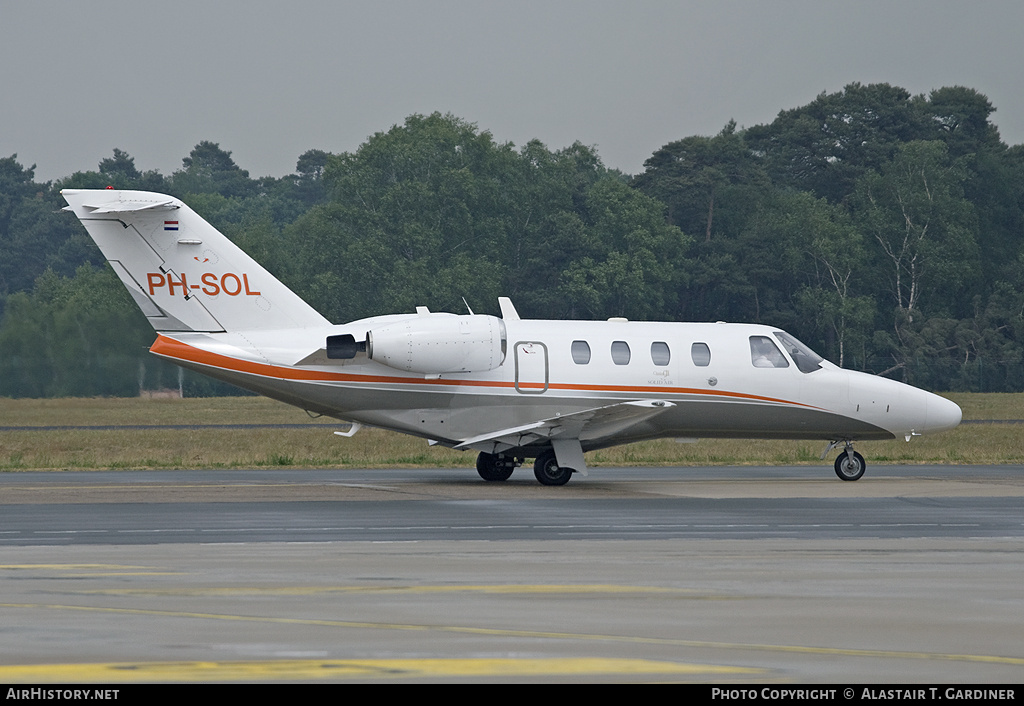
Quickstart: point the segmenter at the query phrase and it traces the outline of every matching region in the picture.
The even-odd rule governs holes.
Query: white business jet
[[[534,473],[542,485],[563,485],[575,473],[587,474],[583,452],[647,439],[667,437],[700,438],[818,439],[829,442],[823,453],[842,445],[834,467],[839,479],[853,481],[864,475],[865,461],[851,446],[858,440],[905,438],[952,429],[961,422],[961,408],[944,398],[895,381],[835,367],[789,334],[772,327],[752,324],[632,322],[617,318],[606,321],[556,321],[521,319],[509,298],[499,298],[501,316],[437,313],[420,306],[415,313],[373,317],[335,326],[328,321],[182,202],[170,196],[138,191],[65,189],[63,195],[159,335],[150,351],[179,365],[296,406],[350,423],[349,435],[364,424],[414,435],[447,447],[478,450],[477,469],[483,480],[504,481],[527,458],[535,458]]]

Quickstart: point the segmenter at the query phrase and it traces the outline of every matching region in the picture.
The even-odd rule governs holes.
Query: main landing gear
[[[534,465],[534,471],[536,479],[543,485],[552,486],[559,486],[564,485],[568,482],[575,471],[571,468],[558,466],[554,450],[547,450],[539,455],[536,459]]]
[[[521,458],[506,456],[502,454],[492,454],[481,452],[477,458],[476,465],[478,473],[483,480],[488,481],[505,481],[511,476],[515,468],[523,463]]]
[[[844,450],[840,452],[836,459],[834,466],[836,475],[842,480],[847,481],[855,481],[862,477],[866,469],[866,464],[862,455],[853,450],[852,443],[848,440],[844,442],[840,441],[830,443],[823,454],[822,458],[832,449],[841,444],[845,445]]]
[[[484,481],[505,481],[511,476],[515,468],[523,463],[524,458],[499,454],[493,454],[481,452],[477,458],[476,465],[478,473]],[[549,486],[561,486],[568,482],[575,470],[571,468],[559,466],[553,450],[549,450],[540,454],[536,459],[534,466],[535,477],[541,484]]]

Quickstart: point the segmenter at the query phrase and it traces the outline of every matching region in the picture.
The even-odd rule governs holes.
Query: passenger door
[[[520,341],[515,344],[515,389],[522,394],[543,394],[548,388],[549,378],[548,352],[545,343],[534,341]]]

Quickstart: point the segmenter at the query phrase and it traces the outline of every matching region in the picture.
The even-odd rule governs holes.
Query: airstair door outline
[[[531,341],[520,341],[515,344],[515,389],[522,394],[542,394],[547,391],[549,383],[549,371],[547,346],[543,342]]]

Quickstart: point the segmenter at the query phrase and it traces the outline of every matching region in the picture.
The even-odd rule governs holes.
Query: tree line
[[[42,184],[13,155],[0,162],[0,396],[125,395],[175,382],[177,373],[144,354],[154,335],[75,218],[60,212],[62,188],[134,188],[169,193],[185,201],[334,322],[417,307],[454,311],[497,312],[497,296],[510,296],[525,317],[762,322],[784,328],[844,367],[880,373],[936,390],[1018,391],[1024,389],[1024,146],[1007,147],[989,118],[995,109],[984,95],[966,87],[946,87],[918,96],[888,84],[853,84],[745,130],[730,122],[715,136],[688,136],[654,151],[637,176],[605,168],[596,149],[579,143],[555,151],[534,140],[518,148],[453,115],[413,115],[346,154],[311,150],[298,157],[295,174],[251,179],[217,143],[200,142],[171,176],[137,170],[132,157],[117,148],[93,170]],[[190,394],[224,393],[227,387],[188,376]]]

